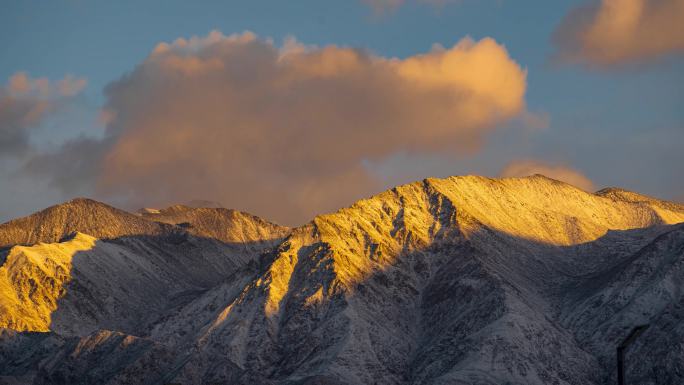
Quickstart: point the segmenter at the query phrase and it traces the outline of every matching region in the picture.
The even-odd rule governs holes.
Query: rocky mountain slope
[[[99,224],[79,219],[49,231],[36,215],[0,226],[0,239],[11,246],[45,239],[54,243],[11,247],[0,271],[0,324],[0,383],[69,384],[605,384],[614,383],[615,347],[637,323],[651,325],[629,351],[628,380],[641,384],[678,384],[684,382],[684,223],[684,207],[618,189],[602,190],[594,195],[545,177],[494,179],[470,176],[426,180],[398,187],[291,230],[230,209],[177,207],[135,215],[124,213],[111,223],[121,226],[95,234]],[[41,236],[81,231],[59,243]]]

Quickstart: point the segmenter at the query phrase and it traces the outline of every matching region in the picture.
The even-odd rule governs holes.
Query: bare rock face
[[[684,296],[684,207],[614,188],[591,194],[554,180],[538,176],[501,180],[476,177],[429,179],[395,188],[291,230],[230,209],[177,206],[134,215],[125,213],[111,222],[120,227],[90,235],[98,225],[82,219],[55,221],[58,231],[31,232],[44,227],[39,213],[0,230],[0,236],[11,247],[0,273],[0,345],[0,383],[73,384],[614,384],[615,347],[637,323],[652,325],[629,350],[627,377],[632,384],[684,384]],[[30,245],[45,234],[65,233],[68,229],[82,232],[60,243]]]

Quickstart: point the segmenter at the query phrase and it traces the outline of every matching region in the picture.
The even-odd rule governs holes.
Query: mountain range
[[[433,178],[399,186],[292,229],[211,202],[127,212],[96,201],[79,198],[0,225],[0,384],[271,384],[275,385],[410,384],[616,384],[616,348],[636,325],[649,325],[625,355],[628,384],[684,384],[684,206],[612,187],[591,193],[540,175],[498,179],[473,176]]]

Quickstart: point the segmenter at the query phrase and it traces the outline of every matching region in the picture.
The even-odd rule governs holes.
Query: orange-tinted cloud
[[[603,0],[599,3],[593,3],[574,9],[564,20],[556,32],[554,39],[560,50],[558,55],[561,60],[568,62],[575,62],[604,67],[658,58],[665,55],[684,51],[684,0]]]
[[[536,174],[540,174],[550,178],[562,181],[589,192],[594,191],[594,183],[579,171],[566,166],[550,164],[534,160],[518,160],[510,163],[504,167],[500,174],[501,177],[522,177]]]
[[[48,78],[30,78],[26,72],[17,72],[9,78],[5,91],[10,95],[14,97],[36,96],[45,97],[49,96],[50,90],[50,84]]]
[[[26,72],[17,72],[9,78],[5,86],[0,88],[0,155],[14,155],[21,154],[26,151],[29,141],[29,130],[39,124],[48,112],[54,109],[62,98],[76,95],[86,86],[86,80],[69,76],[52,84],[47,78],[31,78]]]
[[[425,54],[402,59],[380,57],[369,52],[337,46],[309,47],[290,39],[281,48],[250,33],[226,36],[214,31],[209,36],[159,44],[135,70],[107,88],[107,140],[101,144],[87,142],[87,152],[100,155],[99,159],[83,163],[85,170],[63,179],[64,185],[83,174],[96,175],[96,188],[101,198],[121,197],[134,205],[163,204],[201,198],[221,202],[227,206],[250,211],[289,224],[297,224],[319,213],[333,210],[379,190],[380,182],[363,167],[365,161],[377,161],[399,151],[456,153],[477,150],[485,135],[498,125],[525,112],[526,72],[492,38],[476,41],[466,38],[449,48],[436,48]],[[60,168],[58,159],[49,156],[47,163]],[[63,153],[72,166],[75,154]]]

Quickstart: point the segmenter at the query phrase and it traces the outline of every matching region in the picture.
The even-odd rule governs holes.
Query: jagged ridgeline
[[[134,215],[91,200],[77,199],[0,226],[0,384],[613,384],[615,380],[615,348],[636,324],[651,325],[627,352],[627,379],[638,384],[682,384],[684,379],[684,206],[617,189],[606,189],[593,194],[542,176],[496,179],[471,176],[424,180],[395,188],[291,230],[242,212],[216,207],[173,206],[162,210],[145,209]]]

